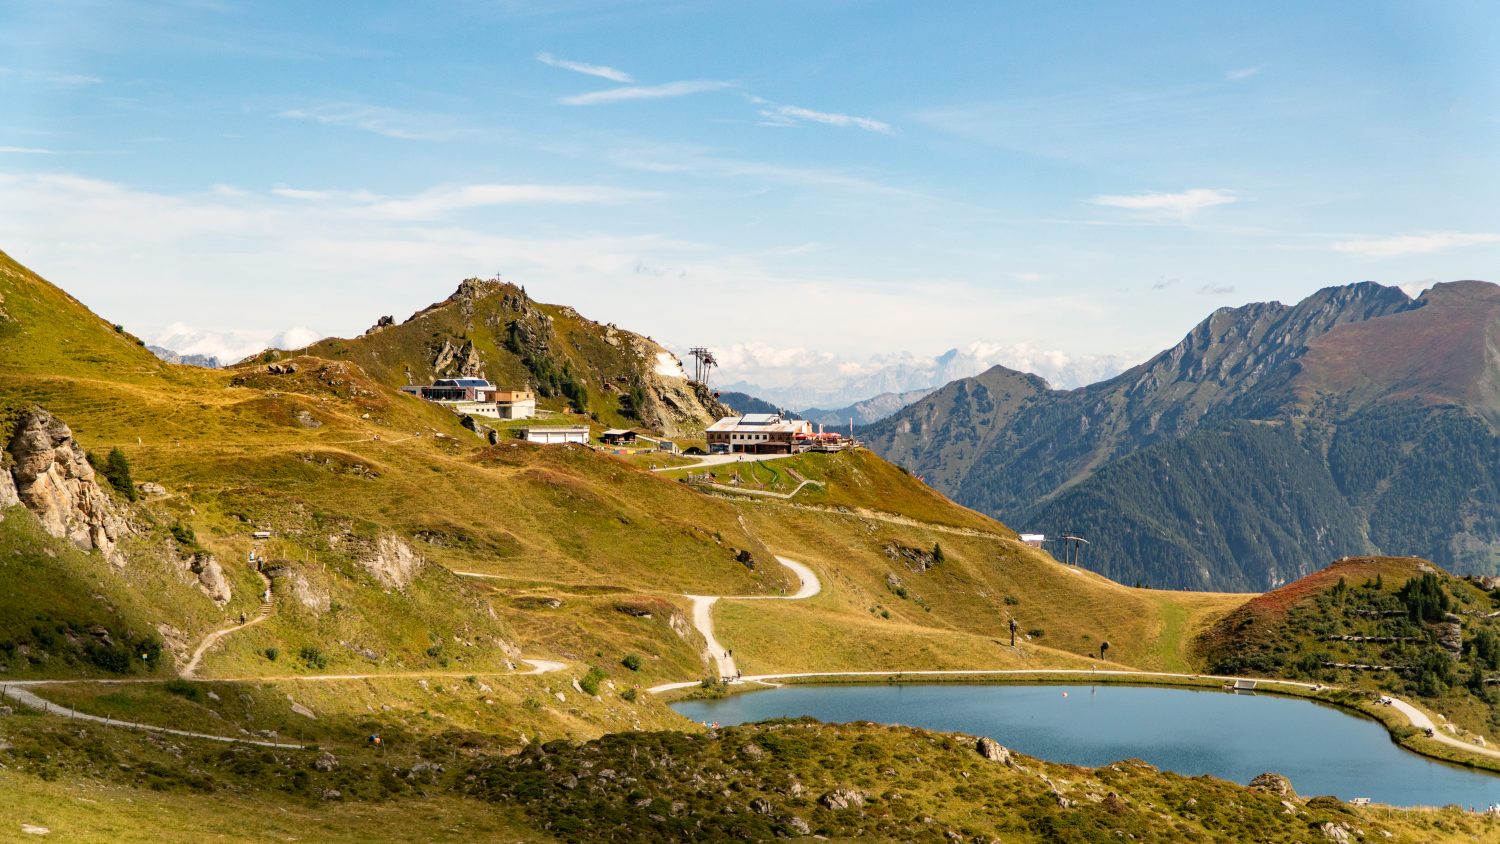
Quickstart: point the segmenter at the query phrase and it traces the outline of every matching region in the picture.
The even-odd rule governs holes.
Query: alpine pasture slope
[[[506,285],[465,283],[458,294],[402,325],[210,371],[159,362],[138,340],[5,256],[0,256],[0,422],[8,432],[45,409],[58,448],[124,455],[135,489],[101,473],[69,479],[70,489],[97,486],[124,525],[114,561],[49,533],[26,503],[5,508],[0,528],[0,656],[6,679],[51,681],[28,690],[80,712],[201,732],[318,745],[319,751],[259,751],[177,736],[169,740],[27,712],[0,719],[9,828],[43,819],[81,835],[125,840],[153,816],[213,805],[217,819],[181,826],[183,841],[268,805],[302,813],[319,806],[324,838],[356,840],[374,828],[391,839],[438,840],[497,830],[523,838],[580,840],[578,817],[614,812],[613,803],[540,805],[530,798],[564,780],[524,762],[574,747],[550,742],[618,734],[609,745],[580,745],[581,754],[656,745],[639,730],[696,730],[643,688],[712,674],[684,594],[774,596],[797,590],[776,554],[812,566],[824,588],[809,600],[737,602],[716,614],[717,634],[748,672],[954,668],[1084,668],[1108,639],[1110,666],[1184,670],[1198,664],[1192,640],[1246,597],[1133,589],[1058,563],[1018,542],[1010,528],[954,503],[868,451],[806,456],[737,468],[744,486],[776,490],[800,480],[819,480],[788,501],[703,493],[681,476],[587,449],[480,439],[449,412],[397,391],[452,364],[508,385],[549,386],[543,404],[591,424],[644,423],[656,406],[658,429],[686,430],[713,407],[686,403],[696,388],[631,381],[654,355],[620,330],[535,302]],[[1037,839],[1046,824],[963,800],[934,800],[938,826],[897,823],[882,834],[903,839],[978,824]],[[830,729],[815,738],[845,749],[870,740],[902,755],[926,737],[874,728],[873,736]],[[1401,812],[1385,828],[1473,832],[1469,819]],[[874,833],[806,797],[786,808],[852,834]],[[177,677],[201,642],[267,608],[266,620],[225,633],[203,651],[192,680]],[[1057,792],[1009,768],[1001,775],[1020,800]],[[691,839],[694,827],[646,819],[638,836]],[[1166,841],[1172,827],[1143,807],[1131,828]],[[796,753],[776,763],[811,783],[827,780]],[[1173,794],[1194,792],[1191,781],[1141,774]],[[72,810],[80,781],[95,783],[90,812]],[[1069,821],[1104,830],[1109,818],[1088,808]],[[276,838],[280,827],[236,826],[240,838]],[[730,750],[722,737],[683,737],[696,747]],[[400,820],[381,806],[416,806],[428,807]],[[780,759],[777,741],[752,731],[751,739]],[[1013,618],[1023,632],[1014,648],[1007,639]]]

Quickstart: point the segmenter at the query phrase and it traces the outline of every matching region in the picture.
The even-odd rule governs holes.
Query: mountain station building
[[[705,431],[709,453],[782,454],[790,454],[804,449],[813,432],[811,423],[804,420],[787,420],[779,414],[746,414],[741,416],[721,418]]]
[[[486,379],[478,378],[437,379],[430,386],[404,386],[401,391],[448,407],[457,413],[503,419],[527,419],[536,417],[536,401],[534,392],[527,390],[501,390]]]

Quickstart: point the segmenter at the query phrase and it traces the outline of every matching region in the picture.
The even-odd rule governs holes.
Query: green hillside
[[[535,303],[520,286],[493,280],[468,279],[447,299],[425,308],[399,324],[378,324],[363,336],[352,339],[324,339],[301,352],[322,358],[351,361],[387,387],[430,383],[438,377],[485,377],[503,388],[534,389],[544,408],[585,415],[605,425],[641,425],[671,435],[696,434],[725,412],[704,387],[688,381],[674,355],[648,338],[588,319],[570,307]],[[280,357],[272,351],[257,360],[267,363]]]
[[[1200,636],[1197,646],[1210,672],[1298,678],[1345,687],[1387,692],[1418,700],[1466,730],[1494,739],[1500,732],[1500,595],[1468,579],[1456,578],[1418,558],[1345,558],[1314,574],[1257,597],[1222,618]]]

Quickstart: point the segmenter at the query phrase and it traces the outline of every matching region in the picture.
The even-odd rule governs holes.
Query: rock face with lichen
[[[94,470],[66,424],[41,407],[35,407],[20,416],[6,450],[9,460],[8,485],[0,483],[0,503],[12,497],[37,516],[46,531],[53,536],[68,539],[83,550],[99,550],[113,565],[122,566],[126,562],[117,545],[130,531],[128,523],[108,494],[97,483]]]
[[[404,589],[409,584],[424,564],[424,559],[417,554],[398,536],[384,532],[376,541],[372,550],[361,559],[361,563],[384,588]]]

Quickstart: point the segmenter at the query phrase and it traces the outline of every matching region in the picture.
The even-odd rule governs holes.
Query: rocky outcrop
[[[371,552],[359,561],[384,588],[404,589],[413,579],[424,564],[424,560],[396,535],[387,533],[380,536]]]
[[[124,566],[125,560],[117,545],[130,531],[129,524],[109,496],[96,482],[95,473],[68,426],[40,407],[35,407],[21,416],[6,450],[13,464],[8,475],[12,481],[15,498],[37,516],[48,533],[56,537],[68,539],[83,550],[98,550],[115,565]],[[0,491],[0,501],[8,496]]]
[[[848,788],[834,788],[820,797],[817,802],[826,808],[832,810],[839,810],[863,807],[865,803],[865,797],[861,792]]]
[[[976,743],[976,750],[983,758],[1004,764],[1011,762],[1011,751],[989,737],[981,737]]]
[[[213,555],[206,553],[195,553],[189,559],[189,570],[195,575],[199,587],[213,600],[222,606],[232,599],[232,590],[220,564]]]
[[[8,451],[0,451],[0,510],[19,504],[20,500],[11,471],[12,460]]]
[[[497,445],[500,440],[499,432],[494,428],[479,422],[472,416],[464,415],[461,420],[461,425],[471,431],[491,445]]]
[[[1271,772],[1267,772],[1259,775],[1249,782],[1247,787],[1251,790],[1264,792],[1282,797],[1295,799],[1297,795],[1287,777]]]
[[[460,347],[451,340],[446,339],[433,351],[432,368],[439,377],[484,377],[484,365],[482,359],[476,350],[472,340],[466,340]]]
[[[365,332],[366,336],[374,334],[384,329],[395,325],[395,321],[392,315],[380,316],[374,326],[373,326]]]

